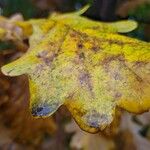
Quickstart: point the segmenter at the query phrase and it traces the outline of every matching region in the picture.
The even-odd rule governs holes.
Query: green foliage
[[[139,6],[138,8],[134,9],[133,10],[129,12],[129,16],[136,19],[136,20],[140,20],[144,22],[148,22],[149,21],[150,23],[150,3],[144,3],[144,4]]]
[[[23,14],[23,15],[26,19],[30,18],[34,16],[38,10],[31,2],[30,0],[5,0],[3,11],[3,15],[5,16],[9,16],[18,12],[19,13]]]

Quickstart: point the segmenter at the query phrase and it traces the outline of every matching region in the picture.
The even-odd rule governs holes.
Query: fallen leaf
[[[93,133],[103,130],[106,126],[110,125],[115,115],[116,107],[120,107],[130,112],[136,113],[140,113],[150,110],[150,93],[149,95],[150,85],[150,44],[148,43],[120,35],[116,32],[126,32],[131,31],[136,28],[137,24],[133,21],[126,21],[114,23],[104,23],[93,21],[79,15],[84,12],[88,8],[85,8],[78,12],[61,15],[56,14],[47,19],[33,20],[29,21],[33,27],[33,33],[29,41],[30,47],[26,54],[17,60],[1,68],[4,75],[13,76],[27,74],[29,78],[30,90],[30,109],[33,116],[38,117],[47,117],[51,115],[62,105],[66,105],[76,121],[83,130]]]
[[[133,146],[135,150],[149,150],[150,145],[150,141],[145,137],[140,134],[141,128],[142,130],[142,125],[141,125],[137,123],[133,120],[133,116],[132,115],[128,113],[124,113],[122,116],[122,118],[120,130],[121,131],[123,135],[128,134],[128,136],[124,137],[122,137],[123,142],[124,141],[127,141],[124,146],[123,145],[122,143],[121,147],[123,146],[124,148],[124,150],[129,149],[130,146],[130,149],[133,149]],[[150,116],[150,114],[148,113],[146,114],[142,114],[141,116],[137,115],[136,117],[139,119],[141,119],[147,116],[147,117]],[[127,145],[129,146],[127,149]]]
[[[111,150],[115,149],[115,144],[113,140],[103,136],[99,134],[90,134],[80,130],[80,128],[76,125],[74,121],[72,121],[72,122],[66,125],[66,131],[69,133],[74,133],[71,139],[70,146],[72,149],[81,150],[81,149],[88,150]]]

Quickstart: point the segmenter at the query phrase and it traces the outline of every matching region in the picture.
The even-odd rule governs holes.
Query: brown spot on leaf
[[[117,99],[121,98],[122,94],[118,92],[116,92],[114,97]]]
[[[45,50],[37,54],[38,59],[39,58],[43,58],[47,56],[48,52],[49,51],[45,51]]]
[[[100,47],[98,46],[94,46],[91,48],[94,52],[98,52],[100,49]]]
[[[83,48],[83,44],[82,43],[78,43],[78,45],[77,45],[79,49],[82,49]]]
[[[138,67],[142,67],[148,64],[148,62],[144,62],[138,61],[134,63],[134,66],[138,68]]]
[[[80,59],[84,59],[85,57],[85,56],[83,52],[81,52],[80,54],[79,52],[79,57]]]
[[[56,57],[57,57],[58,54],[55,53],[49,54],[48,51],[44,51],[40,52],[37,56],[39,58],[47,65],[49,66],[54,59]]]
[[[75,32],[71,32],[70,36],[72,37],[76,37],[76,33]]]
[[[111,61],[116,60],[121,61],[119,62],[124,62],[125,60],[124,61],[124,56],[122,55],[118,55],[116,56],[110,56],[105,58],[101,63],[102,65],[109,64]]]
[[[94,96],[92,82],[90,76],[87,72],[84,72],[80,74],[79,79],[81,85],[87,87],[87,88],[90,92],[92,96]]]
[[[125,44],[125,43],[119,40],[109,40],[108,42],[111,44],[116,44],[121,46]]]

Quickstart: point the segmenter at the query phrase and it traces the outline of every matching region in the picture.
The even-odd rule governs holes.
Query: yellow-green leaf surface
[[[71,113],[76,121],[83,130],[93,133],[102,130],[112,122],[115,115],[115,110],[119,107],[124,109],[130,112],[137,113],[148,111],[150,107],[150,44],[145,42],[144,42],[120,35],[117,33],[128,32],[136,28],[137,24],[133,21],[124,21],[112,23],[108,23],[96,22],[80,16],[80,13],[75,12],[75,13],[60,15],[56,14],[47,19],[33,20],[26,22],[32,25],[32,31],[33,33],[30,38],[30,47],[26,54],[17,60],[1,68],[3,73],[9,76],[15,76],[25,74],[27,74],[29,78],[30,90],[30,108],[33,116],[38,117],[47,117],[54,113],[61,105],[65,105]]]

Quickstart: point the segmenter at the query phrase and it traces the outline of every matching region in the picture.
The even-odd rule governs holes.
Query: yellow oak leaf
[[[133,21],[124,21],[112,23],[106,23],[93,21],[79,15],[82,14],[81,13],[73,13],[61,15],[56,14],[47,19],[33,20],[28,21],[32,26],[32,34],[29,40],[30,47],[26,54],[17,60],[9,64],[2,67],[2,71],[5,75],[12,76],[27,74],[29,78],[30,92],[30,109],[33,116],[38,117],[47,117],[53,114],[61,105],[65,105],[71,113],[73,117],[82,129],[89,132],[94,133],[104,129],[107,126],[111,124],[115,115],[115,110],[119,107],[134,113],[141,113],[150,110],[150,44],[145,42],[120,35],[117,33],[129,32],[136,28],[137,24]]]

